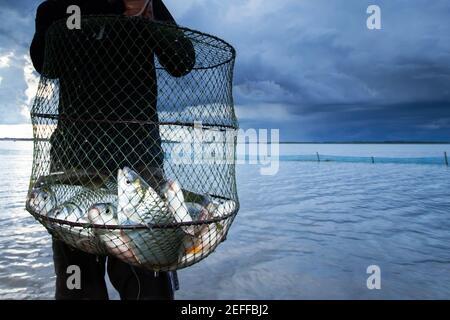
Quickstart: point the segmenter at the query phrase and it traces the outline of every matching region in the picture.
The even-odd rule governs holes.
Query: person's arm
[[[183,32],[170,27],[162,26],[158,28],[155,39],[157,42],[155,50],[160,63],[173,77],[182,77],[189,73],[195,65],[195,50],[191,41],[185,37]],[[153,0],[153,12],[155,20],[169,24],[177,25],[176,24],[175,20],[167,8],[161,0]]]
[[[46,34],[49,28],[55,21],[68,17],[67,7],[74,4],[82,7],[82,14],[113,14],[122,9],[121,0],[93,0],[89,1],[71,0],[66,1],[62,0],[46,0],[39,5],[37,9],[35,21],[35,33],[30,48],[30,57],[35,68],[38,73],[42,74],[45,56]],[[46,74],[45,76],[52,78],[58,77],[52,70],[52,74]],[[45,70],[47,73],[49,70]]]
[[[45,50],[45,39],[46,33],[48,29],[52,24],[52,23],[60,18],[64,17],[64,12],[62,15],[59,6],[53,1],[45,1],[41,3],[37,9],[36,15],[35,26],[36,24],[35,34],[30,47],[30,56],[33,64],[37,72],[42,73],[43,66],[44,62]]]

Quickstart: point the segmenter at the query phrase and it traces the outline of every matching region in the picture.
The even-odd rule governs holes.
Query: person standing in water
[[[121,29],[114,29],[109,25],[99,30],[95,37],[88,39],[81,33],[73,32],[74,43],[64,43],[67,54],[58,58],[52,65],[44,64],[47,31],[55,21],[69,17],[67,7],[74,4],[80,7],[82,15],[114,15],[137,16],[176,25],[174,19],[161,0],[46,0],[38,7],[36,15],[36,30],[30,49],[30,55],[35,69],[45,77],[59,80],[58,125],[51,137],[51,172],[75,169],[98,172],[108,176],[115,176],[118,169],[128,166],[144,174],[151,167],[153,171],[162,171],[164,159],[158,125],[156,73],[153,56],[157,57],[161,65],[172,77],[180,77],[189,73],[195,64],[195,53],[192,43],[180,32],[173,30],[158,38],[133,37],[132,29],[137,27],[132,20],[118,25]],[[61,241],[53,238],[53,249],[56,278],[56,299],[109,299],[104,277],[107,270],[110,280],[122,299],[174,299],[173,273],[155,273],[129,265],[113,257],[99,257],[72,248]],[[81,268],[81,290],[71,290],[67,286],[67,270],[72,264]]]

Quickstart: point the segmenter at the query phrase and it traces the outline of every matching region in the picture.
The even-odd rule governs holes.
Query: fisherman
[[[96,171],[109,176],[116,175],[118,169],[129,166],[145,176],[146,171],[163,172],[163,154],[158,126],[156,73],[153,56],[157,57],[160,63],[171,76],[178,77],[183,76],[190,72],[195,62],[195,54],[192,43],[177,31],[166,32],[158,41],[136,37],[123,26],[118,29],[100,29],[92,39],[81,38],[75,30],[73,36],[77,43],[65,43],[60,45],[70,49],[59,60],[44,64],[47,29],[57,20],[70,17],[66,9],[71,5],[79,5],[82,15],[111,15],[140,16],[175,25],[175,20],[161,0],[46,0],[38,7],[36,17],[36,31],[30,49],[31,59],[36,70],[46,78],[59,80],[58,125],[51,137],[51,172],[75,169]],[[156,273],[133,267],[113,257],[99,257],[75,249],[53,238],[53,248],[56,279],[55,299],[109,299],[105,279],[106,259],[108,276],[122,299],[174,299],[173,274],[164,272]],[[81,268],[81,290],[67,288],[68,268],[72,264]],[[130,27],[135,26],[130,19]]]

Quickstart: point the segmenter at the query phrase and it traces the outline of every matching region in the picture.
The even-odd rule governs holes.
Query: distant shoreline
[[[284,141],[279,144],[287,144],[285,145],[292,144],[450,144],[450,141],[332,141],[316,142],[294,141]],[[31,138],[12,138],[6,137],[4,138],[0,138],[0,141],[11,141],[15,142],[20,141],[28,141],[32,142],[34,140]],[[272,144],[269,141],[268,144]]]
[[[13,142],[18,141],[33,141],[33,139],[31,138],[0,138],[0,141],[15,141]]]
[[[314,142],[305,142],[288,141],[284,142],[280,142],[280,144],[450,144],[450,141],[336,141]]]

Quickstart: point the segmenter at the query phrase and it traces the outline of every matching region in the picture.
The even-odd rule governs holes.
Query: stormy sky
[[[242,128],[278,128],[283,141],[425,140],[450,140],[450,2],[446,0],[282,0],[164,0],[179,24],[222,37],[236,47],[238,54],[235,76],[234,91],[237,112]],[[37,86],[37,76],[30,64],[28,56],[28,47],[34,31],[34,13],[40,1],[28,0],[0,0],[0,126],[28,123],[28,110]],[[370,30],[366,27],[367,7],[372,4],[380,6],[382,30]]]

